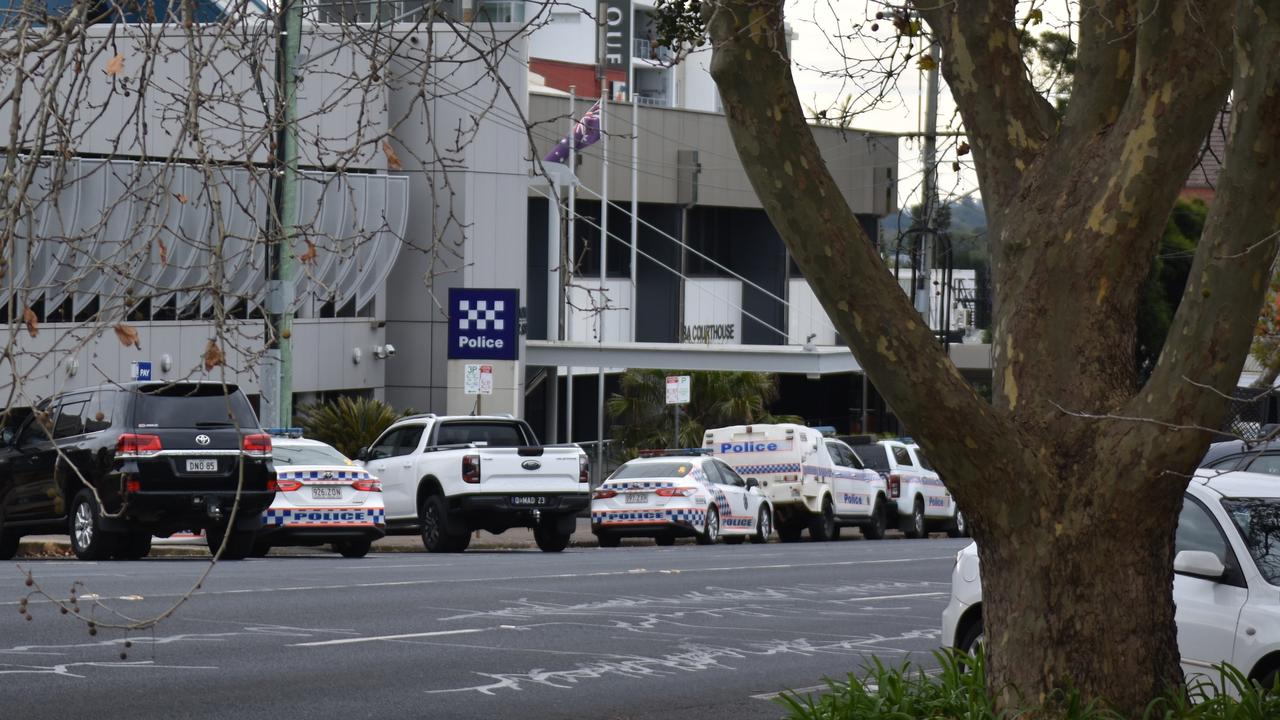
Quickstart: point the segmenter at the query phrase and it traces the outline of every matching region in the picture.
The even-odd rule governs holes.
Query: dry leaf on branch
[[[177,201],[182,204],[186,204],[188,201],[188,197],[184,194],[178,193],[174,193],[174,196]]]
[[[382,148],[387,160],[388,168],[394,171],[402,170],[402,164],[400,159],[388,140],[384,140],[382,144]]]
[[[315,244],[308,239],[304,239],[308,249],[298,256],[298,260],[308,264],[314,262],[317,256],[317,248]]]
[[[225,360],[225,355],[214,339],[210,339],[203,354],[203,362],[205,370],[209,371],[218,366],[223,364]]]
[[[124,68],[124,54],[118,54],[108,61],[105,72],[108,76],[115,76],[121,73]]]
[[[23,316],[23,320],[30,335],[33,338],[38,335],[39,325],[37,317],[33,310],[29,307],[24,307]]]
[[[961,142],[957,148],[957,156],[963,156],[969,153],[971,149],[969,143],[965,142]]]
[[[113,327],[116,336],[122,345],[126,347],[132,347],[141,350],[140,340],[138,331],[133,327],[124,323],[117,323]]]
[[[937,68],[937,64],[931,56],[927,55],[921,55],[917,62],[918,65],[921,70],[929,71]]]
[[[168,255],[168,249],[162,238],[157,238],[157,242],[158,246],[160,263],[163,265],[167,265]]]

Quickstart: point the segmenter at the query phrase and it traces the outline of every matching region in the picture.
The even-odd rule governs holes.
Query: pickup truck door
[[[862,465],[854,458],[852,451],[841,443],[834,441],[828,441],[827,448],[834,465],[834,473],[832,483],[832,494],[837,515],[869,515],[871,498],[867,481],[859,471]]]
[[[954,513],[952,499],[949,492],[942,484],[937,474],[932,467],[921,449],[908,445],[908,450],[915,466],[925,498],[925,515],[930,518],[951,517]]]
[[[404,425],[387,430],[369,450],[369,458],[364,464],[366,469],[381,480],[387,518],[397,520],[417,518],[416,500],[418,479],[414,461],[422,444],[425,425]]]

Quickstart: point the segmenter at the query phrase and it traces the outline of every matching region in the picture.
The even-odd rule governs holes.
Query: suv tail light
[[[579,483],[590,483],[589,461],[585,453],[579,455],[579,464],[580,468]]]
[[[899,498],[901,491],[901,477],[897,474],[890,474],[888,478],[887,487],[890,498],[895,499]]]
[[[474,484],[480,483],[480,466],[481,458],[477,453],[463,456],[462,463],[462,478],[465,483]]]
[[[163,450],[159,436],[153,435],[124,433],[118,438],[116,452],[117,456],[134,457],[155,455]]]
[[[269,482],[267,486],[268,491],[288,492],[292,492],[302,489],[303,483],[299,480],[277,479]]]
[[[373,478],[366,478],[353,481],[351,484],[355,490],[363,492],[381,492],[381,485],[380,480]]]
[[[662,497],[686,497],[691,495],[695,492],[695,488],[660,488],[655,491],[655,494]]]
[[[617,496],[618,494],[617,490],[607,489],[598,489],[593,493],[592,498],[595,499],[609,499]]]
[[[271,455],[272,447],[270,435],[262,433],[245,435],[242,442],[242,448],[244,453],[250,455],[263,457]]]

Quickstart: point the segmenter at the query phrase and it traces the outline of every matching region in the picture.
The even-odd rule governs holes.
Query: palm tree
[[[305,431],[308,437],[331,445],[348,457],[354,457],[360,448],[372,445],[384,430],[399,418],[414,412],[408,409],[399,413],[390,404],[371,398],[343,396],[332,402],[306,404],[296,410],[297,422]]]
[[[665,377],[674,374],[691,376],[692,394],[690,403],[681,407],[680,432],[676,447],[702,447],[705,429],[745,423],[802,422],[794,416],[773,416],[767,408],[778,395],[776,376],[768,373],[747,372],[629,370],[621,376],[619,392],[610,397],[607,409],[614,424],[612,434],[625,447],[627,456],[634,456],[640,449],[670,447],[673,439],[674,410],[665,401]]]

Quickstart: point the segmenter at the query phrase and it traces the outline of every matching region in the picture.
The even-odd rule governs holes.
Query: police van
[[[854,453],[840,441],[826,439],[818,430],[796,424],[753,424],[707,430],[703,448],[729,465],[744,478],[757,480],[761,490],[774,506],[776,528],[783,542],[795,542],[806,528],[812,540],[830,540],[838,538],[841,526],[859,526],[867,538],[882,538],[886,516],[886,484],[878,473],[864,469]]]

